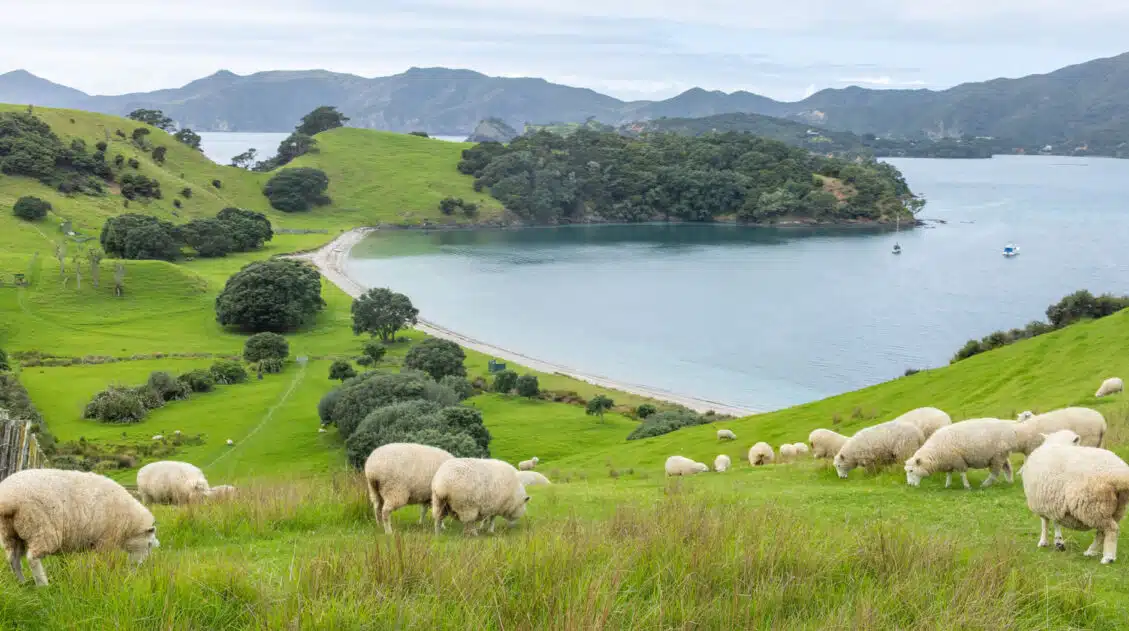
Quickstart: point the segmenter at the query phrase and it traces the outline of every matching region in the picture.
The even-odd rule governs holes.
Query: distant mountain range
[[[740,112],[780,117],[841,131],[898,138],[1004,137],[1023,144],[1049,144],[1065,150],[1087,145],[1091,152],[1114,154],[1129,144],[1129,53],[1060,69],[1049,74],[964,84],[945,90],[876,90],[854,87],[824,90],[796,103],[781,102],[748,92],[726,93],[695,88],[667,100],[626,102],[591,90],[550,83],[542,79],[490,77],[474,71],[439,68],[414,68],[394,76],[371,78],[325,71],[273,71],[241,76],[223,70],[179,88],[113,96],[92,96],[19,70],[0,75],[0,101],[89,110],[120,115],[138,108],[159,108],[183,126],[203,131],[288,131],[303,114],[322,104],[334,105],[351,117],[350,125],[397,131],[421,131],[442,135],[466,135],[483,119],[496,118],[519,130],[525,123],[580,122],[590,119],[613,125],[663,118],[694,118]]]

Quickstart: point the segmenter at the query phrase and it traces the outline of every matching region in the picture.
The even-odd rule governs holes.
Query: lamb
[[[894,419],[893,421],[913,424],[921,430],[926,440],[936,431],[940,428],[951,424],[952,422],[948,414],[936,408],[930,407],[925,407],[912,410]]]
[[[731,460],[729,456],[723,454],[716,457],[714,463],[714,470],[717,472],[725,472],[731,467]]]
[[[848,437],[826,429],[816,429],[809,434],[809,442],[812,447],[813,457],[818,459],[823,458],[833,458],[847,441]]]
[[[990,469],[990,474],[981,486],[990,486],[1002,471],[1009,483],[1013,481],[1012,469],[1008,458],[1010,453],[1018,450],[1018,440],[1015,422],[996,419],[972,419],[946,426],[940,429],[905,462],[907,484],[917,487],[922,479],[934,473],[946,472],[946,489],[951,485],[952,472],[959,472],[965,489],[971,489],[966,473],[968,469]]]
[[[1096,392],[1095,397],[1103,397],[1122,392],[1123,388],[1123,382],[1121,378],[1114,377],[1105,380]]]
[[[228,485],[213,486],[208,490],[207,497],[210,499],[228,499],[235,496],[236,489],[234,486]]]
[[[1081,407],[1070,407],[1032,416],[1023,422],[1017,423],[1017,433],[1019,441],[1019,450],[1029,456],[1042,442],[1043,436],[1061,430],[1070,430],[1079,435],[1082,446],[1101,447],[1107,428],[1106,421],[1101,413],[1093,409]]]
[[[524,471],[533,470],[539,462],[539,458],[534,457],[529,460],[519,462],[518,469]]]
[[[508,463],[492,459],[453,458],[444,462],[435,474],[431,488],[433,516],[437,535],[446,515],[455,515],[464,525],[464,532],[474,536],[478,535],[478,525],[490,521],[490,532],[494,532],[494,517],[500,516],[508,520],[510,527],[515,526],[518,519],[523,516],[530,498],[520,480],[516,469]]]
[[[551,483],[547,477],[536,471],[518,471],[518,477],[521,483],[526,487],[540,485],[550,485]]]
[[[144,466],[137,472],[137,486],[141,501],[146,504],[158,503],[185,504],[199,501],[209,495],[209,485],[202,471],[197,467],[189,463],[176,461],[157,461]]]
[[[383,525],[386,534],[392,534],[391,513],[408,504],[421,504],[420,524],[423,522],[432,499],[432,485],[433,479],[440,466],[454,457],[446,451],[432,446],[409,443],[390,443],[374,449],[366,460],[364,470],[366,486],[376,519]]]
[[[748,460],[751,466],[758,466],[772,464],[775,458],[775,455],[770,445],[764,442],[758,442],[748,451]]]
[[[0,541],[7,552],[8,561],[19,582],[24,580],[20,558],[26,555],[35,583],[43,587],[49,583],[40,559],[45,556],[97,548],[120,548],[128,552],[132,562],[140,564],[159,543],[155,533],[155,522],[151,513],[119,484],[103,476],[93,473],[47,469],[31,469],[18,472],[0,482]]]
[[[778,451],[780,462],[783,463],[788,463],[795,459],[796,453],[795,447],[791,444],[784,444],[779,447]]]
[[[850,471],[858,467],[873,467],[902,462],[925,442],[924,436],[921,430],[913,424],[894,421],[890,421],[863,429],[847,440],[833,460],[835,467],[840,478],[846,479]]]
[[[735,433],[728,429],[718,429],[717,432],[717,440],[736,440],[736,436]]]
[[[810,451],[807,443],[800,443],[794,443],[793,445],[797,457],[803,455],[807,455]]]
[[[667,476],[687,476],[702,472],[705,472],[709,470],[708,466],[685,457],[676,455],[668,458],[665,464],[665,472]]]
[[[1093,544],[1083,554],[1088,557],[1102,554],[1101,563],[1108,564],[1116,561],[1119,524],[1124,515],[1129,497],[1129,464],[1110,451],[1094,447],[1078,446],[1081,437],[1068,430],[1060,430],[1047,436],[1042,445],[1034,450],[1026,461],[1023,472],[1023,485],[1029,509],[1041,518],[1041,532],[1038,547],[1046,547],[1048,522],[1055,522],[1054,544],[1058,550],[1066,549],[1061,532],[1063,526],[1077,530],[1097,530]]]

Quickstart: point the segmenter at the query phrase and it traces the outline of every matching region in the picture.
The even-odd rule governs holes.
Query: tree
[[[516,390],[518,395],[523,397],[532,398],[539,396],[540,392],[538,379],[535,375],[529,374],[525,374],[518,378],[516,384]]]
[[[123,258],[137,260],[161,260],[172,261],[180,255],[180,246],[175,236],[175,230],[169,230],[159,222],[144,223],[127,233],[124,244]]]
[[[586,406],[586,414],[592,416],[598,416],[601,422],[604,420],[604,414],[614,406],[614,401],[602,394],[599,394],[589,400]]]
[[[329,372],[329,379],[342,381],[356,376],[356,372],[348,362],[343,360],[337,360],[332,363]]]
[[[285,360],[289,355],[289,344],[283,336],[273,332],[263,332],[250,336],[246,341],[244,346],[243,357],[245,361],[254,363],[269,359]]]
[[[269,180],[263,190],[273,208],[286,212],[305,212],[314,206],[328,204],[331,200],[325,195],[329,182],[328,176],[321,170],[310,168],[294,168],[283,170]]]
[[[202,152],[201,143],[202,140],[199,134],[188,128],[185,128],[178,131],[174,134],[174,138],[181,143]]]
[[[67,244],[65,240],[56,243],[54,251],[56,259],[58,260],[60,269],[60,280],[65,281],[65,266],[67,254]]]
[[[242,363],[234,360],[219,359],[212,364],[209,371],[213,376],[217,384],[229,385],[233,384],[242,383],[248,380],[248,373]]]
[[[464,365],[465,353],[459,345],[450,341],[437,338],[428,338],[410,348],[404,359],[403,367],[424,372],[437,381],[448,375],[466,376],[466,370]]]
[[[657,412],[657,409],[653,405],[644,403],[640,405],[636,408],[636,416],[641,419],[646,419]]]
[[[158,250],[161,255],[144,257],[170,260],[178,254],[179,250],[171,250],[166,242],[171,240],[175,245],[179,240],[179,233],[174,225],[151,216],[132,213],[126,213],[121,215],[107,219],[102,229],[100,240],[103,250],[111,256],[122,258],[138,258],[137,253],[141,250],[148,252]],[[158,239],[159,243],[144,246],[139,239],[135,238],[132,246],[128,245],[131,235],[141,229],[150,227],[157,230],[149,232],[148,236],[153,236],[158,231],[165,235]]]
[[[28,221],[39,221],[46,217],[47,213],[52,210],[52,205],[48,202],[37,197],[31,196],[23,196],[18,199],[13,206],[13,213],[15,216]]]
[[[296,133],[312,136],[330,129],[341,127],[350,119],[339,112],[332,106],[320,106],[303,117],[300,124],[295,129]]]
[[[104,253],[100,250],[96,248],[87,249],[86,257],[90,267],[90,274],[94,288],[98,288],[100,280],[100,263],[104,256]]]
[[[172,119],[164,115],[162,111],[158,110],[144,109],[136,109],[128,114],[127,118],[140,122],[151,125],[167,132],[174,130],[174,123]]]
[[[223,325],[254,332],[267,331],[281,332],[295,329],[312,320],[325,303],[322,299],[320,274],[314,269],[297,261],[286,259],[277,259],[251,263],[229,278],[224,288],[216,300],[217,321]]]
[[[373,288],[352,302],[353,331],[356,336],[364,332],[381,338],[386,343],[394,341],[396,332],[410,324],[417,324],[418,310],[412,304],[408,297],[385,288]]]
[[[474,395],[474,386],[464,377],[453,375],[448,375],[439,380],[440,385],[449,388],[457,394],[460,401],[468,399]]]
[[[394,374],[381,374],[370,371],[343,383],[340,394],[330,417],[343,438],[349,437],[365,417],[378,408],[396,403],[420,400],[426,400],[437,406],[454,405],[459,399],[456,393],[434,382],[425,374],[413,371]]]
[[[229,225],[217,219],[197,219],[180,226],[180,232],[185,243],[196,251],[199,256],[207,258],[222,257],[235,250],[235,243]]]
[[[152,132],[147,128],[141,127],[133,130],[131,137],[134,143],[140,146],[144,146],[146,137]]]
[[[125,266],[119,262],[115,264],[114,284],[114,295],[121,298],[124,294],[124,281],[126,274]]]
[[[234,244],[234,250],[243,252],[256,250],[262,247],[264,243],[273,239],[272,223],[262,213],[233,207],[223,208],[216,216],[216,219],[223,223],[227,229]]]
[[[507,394],[516,388],[518,377],[517,373],[509,370],[504,370],[497,373],[494,378],[493,385],[493,390],[498,393]]]
[[[156,146],[152,151],[152,157],[154,161],[158,164],[164,164],[166,157],[167,152],[167,148],[163,146]]]
[[[363,346],[363,354],[371,360],[372,364],[379,363],[386,354],[388,349],[381,343],[375,340],[367,340]]]
[[[252,148],[233,157],[230,162],[230,166],[246,169],[250,169],[254,164],[257,153],[257,149]]]

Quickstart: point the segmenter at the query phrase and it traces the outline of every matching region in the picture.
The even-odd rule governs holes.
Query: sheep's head
[[[922,479],[929,476],[931,472],[927,467],[922,457],[915,455],[906,461],[904,469],[906,473],[907,484],[915,487],[919,485]]]
[[[1061,430],[1048,434],[1038,434],[1043,440],[1042,445],[1052,445],[1075,446],[1080,445],[1080,436],[1074,432],[1069,430]]]
[[[703,463],[694,462],[694,470],[698,472],[709,472],[709,467]]]
[[[841,452],[835,456],[833,462],[839,477],[845,480],[848,476],[848,474],[854,467],[854,463],[850,462]]]
[[[132,535],[125,541],[122,547],[128,552],[131,562],[138,564],[142,563],[148,555],[152,549],[159,547],[159,542],[155,533],[155,524]]]

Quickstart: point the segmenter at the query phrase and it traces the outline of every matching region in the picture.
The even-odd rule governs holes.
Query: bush
[[[248,374],[243,364],[237,361],[220,359],[214,362],[209,369],[216,383],[222,385],[229,385],[246,382],[248,379]]]
[[[508,370],[503,370],[495,375],[493,383],[493,391],[498,393],[507,394],[515,389],[518,381],[518,376],[515,372]]]
[[[174,207],[178,209],[182,208],[182,204],[181,200],[177,199],[174,199],[173,202]]]
[[[222,181],[218,179],[213,179],[211,182],[212,186],[217,189],[222,189]]]
[[[672,432],[683,427],[705,424],[710,420],[702,415],[687,411],[667,411],[652,414],[642,423],[638,426],[627,436],[627,440],[634,440],[661,435]]]
[[[158,164],[164,164],[165,160],[166,160],[167,148],[163,146],[158,146],[152,150],[151,154],[154,161]]]
[[[354,360],[359,366],[366,367],[370,367],[375,364],[374,360],[368,355],[361,355]]]
[[[7,371],[11,370],[8,356],[6,352],[0,347],[0,371]]]
[[[341,396],[343,388],[339,387],[332,390],[324,395],[319,401],[317,405],[318,415],[322,425],[328,425],[333,423],[333,410]]]
[[[180,226],[180,232],[185,243],[196,251],[199,256],[206,258],[222,257],[235,250],[235,244],[229,227],[224,223],[216,219],[197,219]],[[179,200],[174,200],[174,204],[179,207]]]
[[[419,370],[428,374],[437,381],[448,375],[461,376],[466,376],[466,370],[464,365],[465,353],[456,343],[438,338],[428,338],[410,348],[404,359],[403,366],[408,369]]]
[[[160,184],[158,180],[149,178],[142,174],[136,174],[128,173],[120,177],[119,181],[122,196],[129,200],[144,199],[161,199],[163,195],[160,189]],[[131,159],[131,166],[137,161]]]
[[[261,372],[267,374],[276,374],[281,373],[284,369],[284,362],[282,359],[274,358],[266,358],[258,363],[258,367]]]
[[[387,353],[387,349],[385,345],[378,341],[374,340],[368,340],[363,346],[363,354],[370,359],[373,364],[380,362]]]
[[[127,163],[130,168],[137,169],[140,167],[140,162],[136,158],[130,157]]]
[[[154,258],[164,260],[171,260],[179,254],[179,231],[171,223],[163,221],[151,216],[131,213],[127,213],[107,219],[101,231],[100,242],[103,250],[110,256],[122,258]],[[141,235],[133,234],[141,230]]]
[[[329,182],[328,176],[320,170],[311,168],[292,168],[283,170],[270,179],[263,190],[273,208],[286,212],[298,212],[307,211],[312,207],[328,204],[331,200],[325,195]]]
[[[147,411],[163,407],[166,401],[160,393],[146,385],[142,385],[132,389],[133,393],[143,405]]]
[[[439,380],[440,385],[449,388],[457,394],[460,401],[470,398],[474,395],[474,387],[466,378],[454,375],[447,375]]]
[[[416,372],[406,372],[397,374],[386,374],[368,373],[343,383],[340,395],[330,415],[331,421],[336,424],[342,437],[348,438],[363,419],[375,409],[397,403],[415,400],[427,400],[441,404],[449,404],[458,400],[457,393],[430,380],[426,375]]]
[[[197,150],[201,150],[201,144],[202,138],[194,131],[188,128],[185,128],[178,131],[174,134],[174,138],[179,142]]]
[[[356,376],[356,372],[348,362],[343,360],[336,360],[331,365],[329,371],[329,379],[342,381]]]
[[[439,416],[447,427],[465,433],[470,436],[486,455],[490,454],[488,450],[491,436],[484,423],[482,413],[478,410],[470,407],[458,405],[460,406],[448,406],[439,411]]]
[[[154,371],[150,375],[145,386],[158,395],[165,402],[170,401],[187,399],[191,393],[191,389],[189,385],[179,380],[169,373],[162,371]]]
[[[272,240],[273,236],[272,224],[262,213],[228,206],[216,214],[216,219],[224,225],[234,243],[235,251],[251,251],[261,248],[265,242]]]
[[[85,408],[83,418],[111,423],[130,424],[139,422],[145,417],[147,410],[141,400],[132,389],[118,386],[112,386],[95,395]]]
[[[657,410],[654,405],[648,404],[642,404],[637,407],[635,412],[637,417],[641,419],[646,419],[657,412]]]
[[[411,135],[426,138],[430,137],[428,133],[423,131],[412,131],[408,133]]]
[[[210,370],[200,369],[194,369],[178,376],[178,380],[187,385],[193,392],[200,393],[210,392],[215,389],[216,381]]]
[[[478,206],[473,203],[467,202],[461,198],[449,197],[442,199],[439,205],[440,211],[445,215],[453,215],[456,211],[461,209],[466,216],[471,217],[477,214]]]
[[[540,394],[538,378],[534,375],[530,374],[526,374],[517,379],[515,387],[518,395],[523,397],[532,398],[536,397]]]
[[[312,320],[324,305],[321,295],[321,276],[315,269],[294,260],[277,259],[251,263],[229,278],[224,288],[216,300],[217,321],[222,325],[235,327],[247,331],[269,331],[280,332],[294,329]]]
[[[244,360],[248,362],[260,362],[265,359],[274,359],[285,360],[289,354],[289,344],[283,336],[270,332],[254,334],[246,340],[243,353]]]
[[[193,192],[191,187],[185,187],[179,192],[183,197],[187,199],[192,197]]]
[[[418,311],[406,295],[394,292],[386,288],[372,288],[353,301],[351,308],[353,323],[353,331],[355,335],[365,332],[375,336],[379,335],[384,342],[390,342],[394,340],[396,332],[406,326],[417,322]]]
[[[346,450],[349,463],[360,469],[372,450],[382,445],[397,442],[409,442],[434,446],[445,450],[457,457],[488,457],[490,436],[482,422],[481,414],[476,410],[459,406],[455,407],[443,407],[433,402],[417,400],[380,407],[367,415],[346,442]]]
[[[599,416],[602,421],[604,413],[609,410],[614,406],[614,401],[604,395],[600,394],[589,400],[586,406],[586,414]]]
[[[31,196],[23,196],[18,199],[13,206],[13,214],[17,217],[29,221],[36,221],[41,220],[46,217],[47,213],[52,210],[52,205],[48,202],[37,197]]]
[[[98,141],[95,145],[96,149],[100,152],[105,152],[108,148],[107,142],[103,141]]]
[[[355,427],[347,435],[343,431],[338,420],[338,428],[342,436],[347,438],[345,443],[347,459],[351,465],[358,469],[362,468],[366,459],[376,447],[396,441],[388,439],[388,435],[410,428],[419,429],[437,423],[434,419],[428,418],[443,407],[433,402],[424,400],[406,400],[375,407],[358,421]]]

